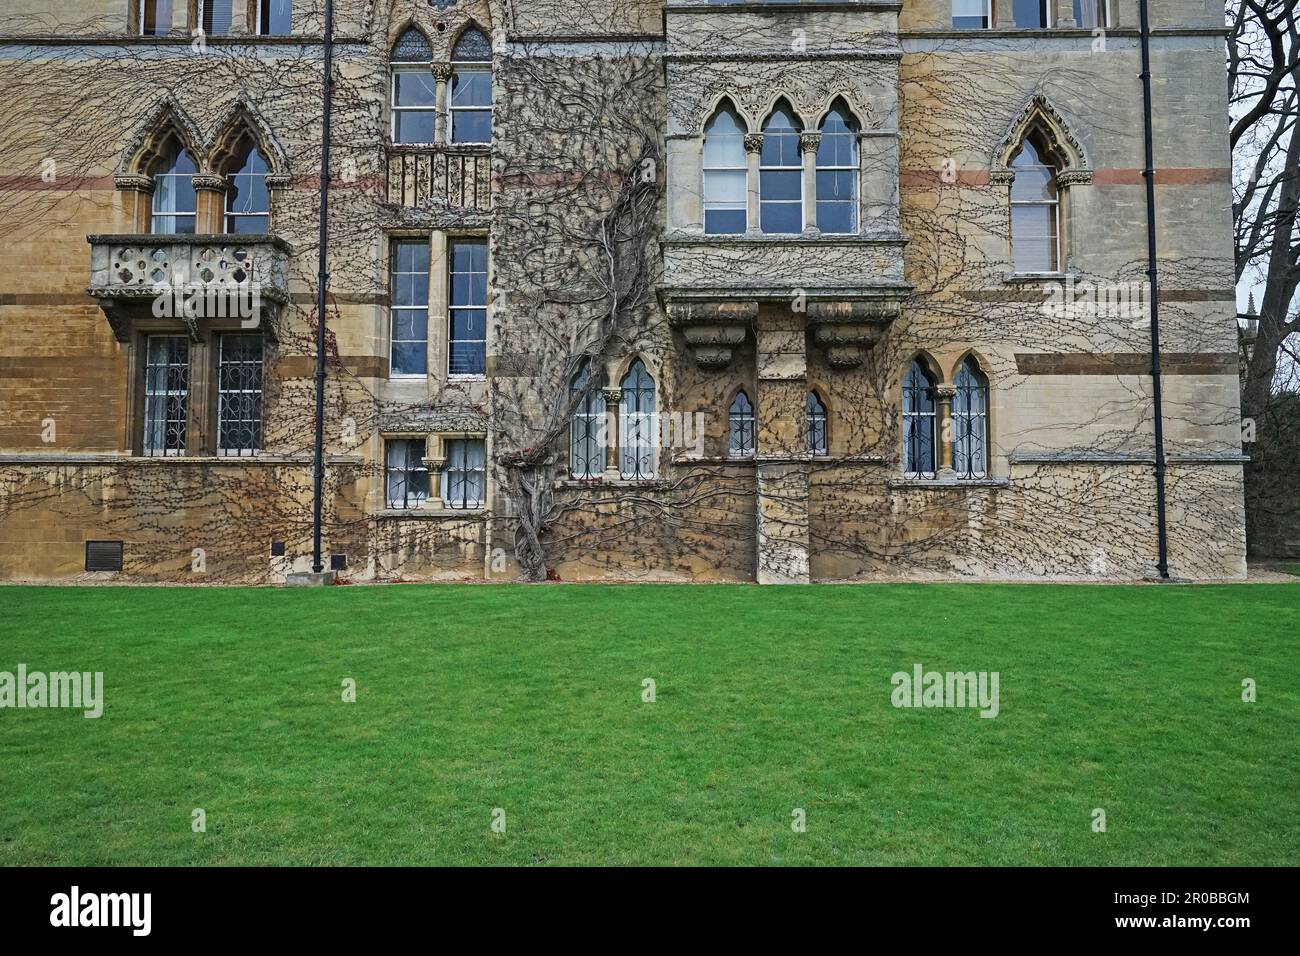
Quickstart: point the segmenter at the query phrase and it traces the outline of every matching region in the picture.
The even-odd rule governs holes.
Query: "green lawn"
[[[137,588],[0,588],[0,671],[103,670],[105,711],[98,721],[69,710],[0,709],[0,865],[57,864],[1292,864],[1300,859],[1300,585],[1212,586],[886,585],[852,586],[403,586],[317,590]],[[928,670],[1000,672],[1000,715],[982,720],[974,710],[893,708],[890,676],[919,662]],[[1241,702],[1242,678],[1257,681],[1258,702]],[[191,833],[192,809],[206,810],[207,832]],[[342,679],[356,680],[357,702],[341,701]],[[657,681],[657,701],[642,703],[642,679]],[[791,831],[793,809],[806,810],[807,832]],[[1093,808],[1106,810],[1106,833],[1092,832]],[[493,808],[505,809],[506,832],[491,831]]]

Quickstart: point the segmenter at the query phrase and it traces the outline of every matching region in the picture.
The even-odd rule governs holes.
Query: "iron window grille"
[[[807,449],[809,454],[815,456],[824,456],[828,455],[827,434],[827,424],[828,420],[826,408],[816,392],[810,392],[807,397],[806,404],[806,423]]]
[[[147,337],[145,366],[143,452],[149,456],[171,456],[184,454],[187,444],[189,384],[189,342],[185,336],[153,335]]]
[[[591,479],[603,476],[605,464],[606,408],[604,397],[596,382],[592,380],[590,363],[586,362],[575,377],[571,389],[571,400],[575,406],[570,425],[570,475],[576,479]]]
[[[486,497],[486,468],[485,441],[481,439],[462,439],[446,441],[446,460],[442,477],[442,495],[444,503],[449,509],[471,509],[483,507]]]
[[[969,358],[962,363],[955,380],[955,394],[953,400],[953,466],[958,478],[985,478],[988,469],[987,437],[988,384],[973,361]]]
[[[728,452],[730,457],[740,458],[751,457],[755,450],[755,429],[756,421],[752,404],[744,391],[739,391],[735,397],[729,409],[729,433]]]
[[[935,478],[935,415],[934,382],[920,364],[914,361],[909,368],[904,380],[903,393],[904,472],[907,478]]]
[[[656,420],[655,407],[655,385],[643,362],[638,359],[631,366],[621,382],[621,393],[619,423],[620,427],[620,474],[623,479],[646,479],[655,477]]]
[[[453,376],[481,377],[485,371],[486,349],[487,255],[487,244],[485,240],[456,240],[451,243],[449,262],[449,286],[448,375]]]
[[[263,431],[262,414],[263,380],[263,336],[257,333],[232,333],[219,336],[218,389],[218,454],[230,456],[256,455],[260,451]]]
[[[386,444],[386,487],[388,507],[394,509],[407,509],[421,507],[424,501],[428,499],[430,491],[430,480],[428,470],[423,460],[426,452],[427,444],[425,439],[389,439]]]

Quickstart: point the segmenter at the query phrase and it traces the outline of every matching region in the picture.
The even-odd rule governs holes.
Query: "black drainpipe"
[[[313,531],[312,571],[322,573],[321,535],[324,464],[324,409],[327,289],[329,274],[327,270],[328,214],[330,171],[330,138],[332,102],[333,0],[326,0],[324,34],[324,76],[320,194],[318,301],[315,383],[315,430],[313,464]]]
[[[1158,311],[1158,290],[1152,113],[1148,4],[1147,0],[1139,0],[1140,17],[1144,126],[1144,176],[1146,192],[1148,267],[1153,401],[1158,552],[1157,568],[1161,579],[1169,580],[1168,566],[1165,481],[1166,471],[1163,431],[1160,338]]]

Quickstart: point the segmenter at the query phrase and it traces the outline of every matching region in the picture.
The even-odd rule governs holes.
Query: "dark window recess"
[[[286,555],[286,546],[284,541],[277,541],[273,540],[271,543],[270,550],[271,556],[281,557]]]
[[[340,571],[347,569],[347,559],[345,554],[331,554],[331,570]]]
[[[121,571],[123,567],[123,541],[96,541],[86,540],[85,545],[85,571]]]

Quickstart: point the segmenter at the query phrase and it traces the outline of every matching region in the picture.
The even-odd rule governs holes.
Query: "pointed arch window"
[[[450,141],[454,143],[489,143],[491,138],[492,95],[491,44],[486,34],[475,26],[470,26],[460,36],[453,47],[450,98]]]
[[[1026,138],[1010,164],[1014,174],[1010,192],[1012,251],[1014,270],[1018,273],[1056,272],[1061,270],[1060,227],[1060,197],[1057,182],[1057,168],[1048,145],[1040,135],[1032,134]]]
[[[808,454],[815,456],[824,456],[828,454],[827,431],[827,424],[828,420],[826,408],[816,391],[808,393],[806,404],[806,429]]]
[[[729,105],[723,104],[705,127],[703,158],[704,231],[708,234],[738,234],[747,230],[747,166],[744,148],[745,126]]]
[[[837,100],[819,127],[820,139],[816,155],[816,223],[822,233],[848,234],[857,232],[857,219],[859,164],[858,133],[853,116],[843,102]]]
[[[597,382],[593,382],[591,376],[591,365],[589,361],[584,363],[571,383],[571,393],[574,409],[570,425],[570,475],[576,479],[590,479],[602,476],[604,471],[606,416],[606,409],[603,394]]]
[[[432,71],[432,50],[425,36],[414,27],[409,27],[397,38],[390,55],[392,66],[391,90],[392,140],[398,144],[432,144],[435,138],[436,84]]]
[[[728,452],[729,456],[735,458],[745,458],[753,456],[755,449],[755,439],[756,421],[753,406],[747,394],[742,389],[736,395],[730,407],[728,421],[729,425]]]
[[[803,228],[803,178],[800,142],[802,128],[788,104],[781,100],[773,110],[762,128],[763,138],[760,156],[760,226],[762,233],[801,233]]]
[[[912,361],[903,380],[902,401],[904,456],[904,474],[908,478],[934,477],[936,472],[935,459],[935,381],[919,361]]]
[[[958,478],[986,478],[988,468],[987,439],[988,405],[988,383],[974,359],[969,357],[961,365],[956,376],[952,410],[953,418],[953,467]]]
[[[268,233],[270,202],[266,178],[270,171],[266,161],[260,152],[252,143],[245,145],[242,159],[238,162],[237,171],[227,176],[226,204],[226,233]]]
[[[625,479],[638,479],[653,478],[655,474],[655,449],[656,443],[655,384],[643,362],[639,358],[631,366],[621,382],[620,417],[620,476]]]
[[[152,216],[152,233],[157,234],[182,234],[191,235],[195,233],[197,200],[193,182],[197,169],[193,157],[178,143],[174,141],[153,177],[154,185]]]

